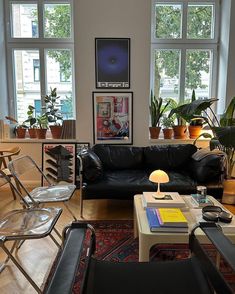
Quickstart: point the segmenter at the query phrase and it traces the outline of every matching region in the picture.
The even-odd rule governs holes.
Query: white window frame
[[[190,0],[152,0],[152,10],[151,33],[151,88],[154,89],[154,82],[155,60],[154,51],[157,49],[181,49],[180,64],[179,75],[180,79],[179,90],[179,101],[182,101],[184,97],[185,85],[185,73],[186,51],[188,49],[207,49],[212,51],[212,56],[210,72],[211,72],[210,80],[209,97],[215,97],[217,90],[216,86],[217,74],[218,45],[219,36],[220,4],[220,0],[206,0],[202,1]],[[188,3],[200,5],[201,4],[214,4],[214,39],[190,39],[186,38],[187,29],[187,7]],[[155,17],[155,4],[182,4],[183,11],[182,16],[182,37],[177,39],[164,39],[156,38],[155,35],[156,20]]]
[[[41,97],[43,97],[47,94],[46,83],[47,79],[46,74],[46,58],[45,51],[48,49],[67,49],[71,50],[72,56],[72,85],[73,101],[74,109],[76,109],[75,98],[75,82],[74,55],[74,31],[73,0],[27,0],[13,1],[9,0],[5,2],[6,31],[6,41],[7,54],[8,78],[9,114],[14,117],[17,117],[16,87],[14,78],[15,74],[14,69],[14,50],[39,50],[40,70],[40,81]],[[71,10],[71,36],[68,38],[43,38],[43,5],[45,4],[70,4]],[[11,23],[12,19],[11,12],[11,4],[27,4],[25,3],[33,4],[37,4],[38,10],[38,20],[41,19],[42,21],[38,21],[39,27],[38,25],[39,34],[38,38],[16,38],[12,37],[11,30]],[[76,118],[76,112],[74,112],[74,118]],[[44,105],[44,101],[42,98],[42,105]]]

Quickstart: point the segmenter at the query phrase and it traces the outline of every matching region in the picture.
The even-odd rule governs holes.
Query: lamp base
[[[165,198],[165,194],[163,193],[153,193],[152,196],[154,199],[161,199]]]

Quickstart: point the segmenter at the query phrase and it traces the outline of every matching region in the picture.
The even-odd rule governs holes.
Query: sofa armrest
[[[208,154],[207,156],[202,158],[203,159],[194,159],[192,156],[189,166],[190,171],[193,177],[197,182],[204,183],[216,180],[217,181],[222,181],[223,177],[225,173],[225,164],[226,160],[224,156],[215,154]]]

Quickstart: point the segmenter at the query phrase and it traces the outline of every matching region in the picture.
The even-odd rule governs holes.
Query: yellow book
[[[163,227],[164,226],[172,226],[176,227],[178,226],[185,227],[189,226],[187,224],[187,220],[182,212],[179,208],[158,208],[159,216]]]

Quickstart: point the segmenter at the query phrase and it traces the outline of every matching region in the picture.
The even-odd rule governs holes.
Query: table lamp
[[[157,192],[153,194],[153,197],[156,199],[160,199],[165,197],[164,193],[161,193],[160,190],[160,183],[165,183],[169,182],[169,178],[167,174],[167,173],[162,170],[155,170],[150,174],[149,179],[150,181],[158,184]]]

